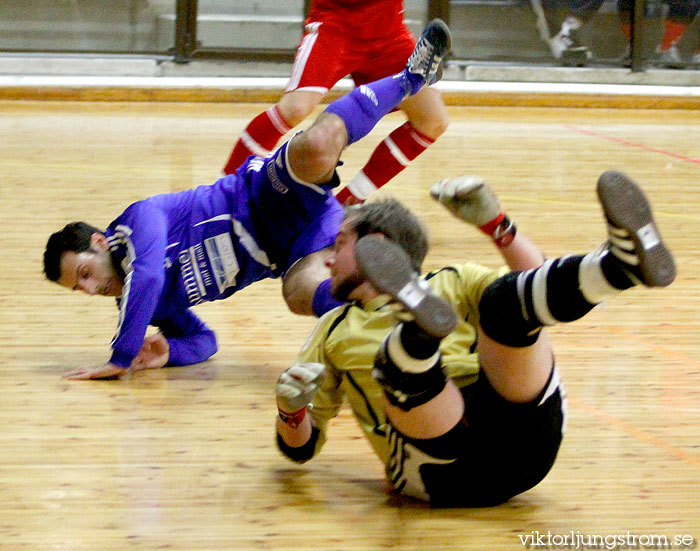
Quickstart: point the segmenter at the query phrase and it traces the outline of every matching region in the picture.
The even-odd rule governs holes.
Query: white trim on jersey
[[[236,219],[231,215],[227,214],[223,214],[200,222],[194,225],[194,227],[207,223],[216,221],[229,220],[232,222],[234,233],[238,237],[240,242],[249,254],[259,263],[272,269],[276,269],[276,265],[271,263],[265,251],[261,249],[250,233],[245,228],[240,221]]]
[[[292,140],[302,131],[298,131],[289,141],[287,146],[284,151],[285,157],[285,163],[287,172],[292,179],[297,183],[304,186],[309,188],[320,194],[325,195],[325,190],[319,186],[315,184],[305,181],[298,177],[293,171],[290,164],[289,157],[289,150]],[[279,163],[279,157],[276,162]]]
[[[131,282],[133,271],[130,271],[125,277],[119,304],[120,306],[117,325],[114,336],[113,337],[110,346],[114,344],[120,335],[122,326],[124,322],[126,309],[127,308],[130,289]]]
[[[123,325],[125,314],[128,303],[132,273],[133,273],[132,264],[136,257],[135,249],[131,240],[132,229],[125,225],[121,224],[116,226],[114,234],[107,238],[111,250],[115,250],[120,245],[126,245],[126,254],[121,266],[125,274],[124,284],[122,290],[122,294],[120,298],[120,307],[116,331],[112,340],[112,344],[117,340],[121,333],[121,329]]]
[[[206,288],[203,281],[200,268],[198,264],[197,254],[196,247],[192,245],[187,251],[189,252],[192,271],[196,281],[200,297],[206,296]]]

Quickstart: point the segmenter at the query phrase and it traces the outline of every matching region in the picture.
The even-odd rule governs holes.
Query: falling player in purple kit
[[[48,279],[73,290],[116,297],[120,315],[109,361],[99,367],[81,367],[64,374],[70,379],[91,379],[118,376],[128,370],[190,364],[204,361],[217,351],[216,336],[189,308],[202,302],[224,299],[253,282],[268,278],[283,277],[283,295],[293,313],[320,315],[339,303],[331,297],[324,260],[334,241],[343,216],[342,208],[330,191],[340,183],[335,170],[342,150],[368,134],[380,119],[404,99],[437,80],[439,63],[450,48],[450,31],[442,21],[436,19],[427,25],[403,72],[360,87],[329,105],[308,130],[298,133],[267,158],[251,157],[234,173],[213,184],[178,193],[158,195],[130,205],[104,232],[83,222],[72,222],[50,237],[44,255],[44,270]],[[148,324],[160,328],[158,334],[145,338]]]

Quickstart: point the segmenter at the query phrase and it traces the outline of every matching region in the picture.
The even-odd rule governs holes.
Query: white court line
[[[6,75],[0,77],[0,87],[102,87],[192,89],[221,89],[225,90],[248,89],[283,89],[288,78],[208,77],[140,77],[96,76],[52,76]],[[567,94],[660,96],[679,97],[700,97],[700,87],[629,84],[600,84],[578,83],[467,81],[441,81],[434,86],[444,92],[546,93]],[[351,89],[352,83],[345,78],[333,88],[340,89]]]

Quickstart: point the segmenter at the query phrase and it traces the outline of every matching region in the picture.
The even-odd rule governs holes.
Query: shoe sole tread
[[[639,259],[644,285],[652,287],[665,287],[675,279],[676,269],[672,254],[664,243],[656,226],[648,199],[639,186],[623,173],[615,171],[607,171],[600,176],[597,187],[598,195],[606,217],[613,225],[625,230],[630,234],[635,246],[635,253]]]
[[[368,279],[379,291],[390,295],[400,302],[414,317],[416,323],[430,335],[441,338],[449,334],[455,329],[457,322],[453,309],[446,300],[432,293],[430,289],[421,287],[416,273],[412,267],[408,255],[397,245],[385,239],[370,235],[362,237],[356,244],[356,256],[360,267]]]

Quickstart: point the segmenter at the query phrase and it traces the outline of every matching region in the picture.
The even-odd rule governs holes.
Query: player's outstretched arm
[[[476,226],[484,233],[489,236],[498,249],[509,268],[513,270],[526,270],[541,266],[545,258],[539,248],[523,234],[516,231],[516,226],[504,212],[496,195],[480,176],[463,176],[439,181],[430,188],[431,197],[440,203],[455,216],[467,223]]]

